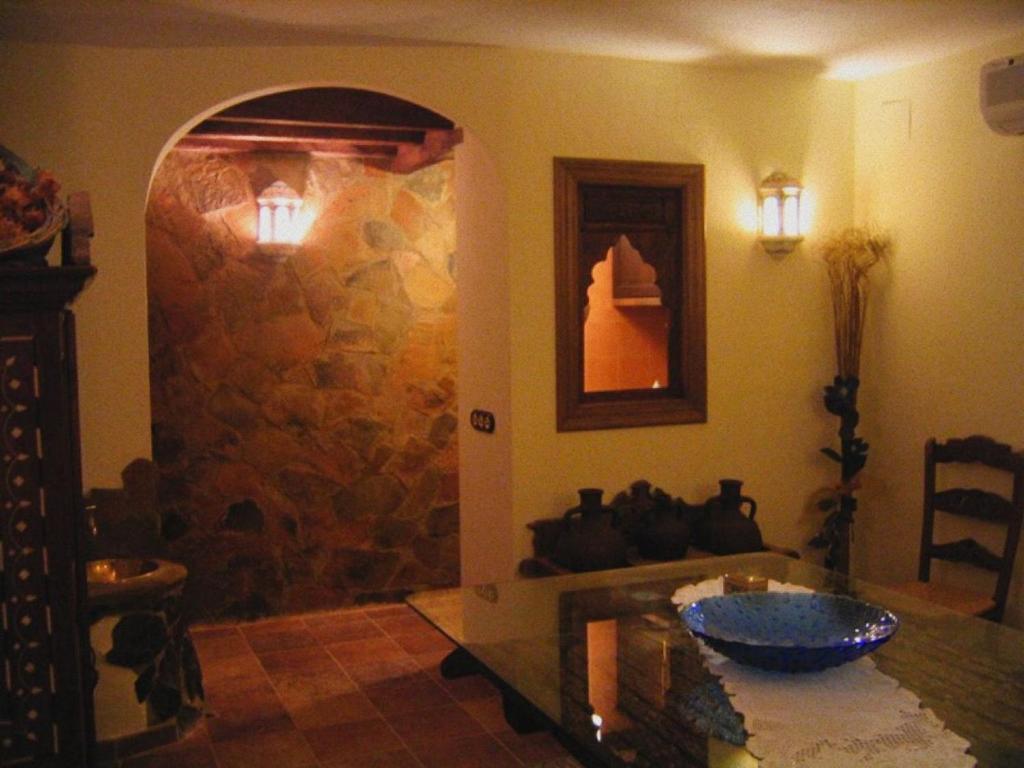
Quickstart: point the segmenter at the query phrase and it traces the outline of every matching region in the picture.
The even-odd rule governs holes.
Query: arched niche
[[[704,166],[554,157],[555,260],[557,365],[557,430],[568,431],[696,423],[707,421],[707,386],[704,251]],[[603,298],[601,322],[591,314],[589,300]]]

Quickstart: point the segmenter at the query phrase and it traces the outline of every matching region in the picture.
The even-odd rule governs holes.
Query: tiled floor
[[[298,616],[247,624],[193,628],[192,632],[201,660],[206,691],[206,717],[184,741],[126,761],[126,768],[459,768],[508,768],[576,765],[549,733],[518,736],[505,723],[497,690],[481,676],[444,680],[437,671],[439,662],[454,646],[405,605],[391,605]]]

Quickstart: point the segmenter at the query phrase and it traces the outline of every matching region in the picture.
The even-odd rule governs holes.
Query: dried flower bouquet
[[[817,506],[828,513],[820,531],[809,543],[813,546],[826,549],[825,566],[849,574],[850,528],[857,505],[854,493],[857,487],[857,476],[866,463],[869,444],[855,434],[859,419],[857,404],[860,359],[870,283],[868,277],[870,269],[888,257],[892,247],[890,237],[864,228],[849,228],[827,239],[819,248],[828,271],[832,302],[838,374],[831,385],[825,387],[824,402],[827,410],[840,418],[840,447],[838,451],[830,446],[820,450],[841,467],[841,481]]]
[[[19,158],[0,145],[0,255],[31,249],[49,244],[64,223],[64,209],[59,196],[60,186],[50,172],[30,168]]]

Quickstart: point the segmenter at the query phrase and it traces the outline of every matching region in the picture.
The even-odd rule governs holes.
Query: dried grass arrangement
[[[876,264],[887,259],[891,252],[892,244],[889,236],[864,228],[848,228],[830,237],[821,245],[820,250],[827,267],[830,282],[834,321],[835,345],[839,377],[844,378],[859,377],[860,355],[864,330],[869,289],[868,273]]]
[[[840,482],[817,505],[827,515],[818,534],[809,542],[811,546],[826,549],[825,566],[849,574],[850,530],[857,504],[854,493],[858,485],[857,475],[865,466],[869,445],[855,433],[859,422],[857,403],[860,357],[870,284],[867,276],[872,267],[889,257],[892,247],[890,237],[865,228],[849,228],[825,240],[819,249],[828,269],[834,318],[835,344],[838,372],[832,383],[824,388],[824,403],[827,410],[840,419],[840,448],[824,447],[821,452],[840,466]]]

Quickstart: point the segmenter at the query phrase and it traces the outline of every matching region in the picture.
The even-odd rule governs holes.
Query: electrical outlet
[[[475,430],[487,433],[493,433],[495,429],[495,418],[493,413],[485,410],[475,409],[471,411],[470,418],[471,425]]]

